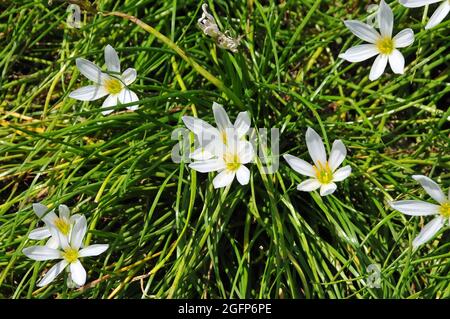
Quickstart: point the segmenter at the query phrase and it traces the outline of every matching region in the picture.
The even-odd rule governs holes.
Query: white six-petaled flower
[[[434,181],[427,177],[422,175],[413,175],[413,179],[420,183],[424,189],[439,205],[434,204],[419,200],[404,200],[391,202],[389,203],[392,208],[399,211],[404,214],[414,216],[425,216],[434,215],[436,216],[432,221],[425,225],[417,237],[413,241],[413,248],[415,249],[426,242],[433,238],[438,231],[444,226],[446,222],[450,222],[450,190],[447,198],[440,187]]]
[[[33,210],[38,217],[42,219],[45,224],[45,226],[37,228],[29,233],[28,238],[35,240],[40,240],[44,239],[49,238],[45,246],[52,248],[58,248],[59,244],[58,238],[56,236],[52,236],[52,229],[59,231],[62,236],[69,238],[73,227],[77,219],[81,217],[81,215],[77,214],[70,216],[70,212],[69,208],[65,205],[59,205],[58,209],[59,213],[59,216],[55,214],[54,210],[48,211],[48,209],[45,205],[38,203],[33,203]]]
[[[99,99],[105,96],[108,96],[103,103],[102,108],[109,108],[101,112],[104,116],[114,111],[110,108],[120,103],[125,104],[140,101],[136,94],[127,87],[136,80],[137,74],[135,68],[129,68],[120,74],[120,61],[117,53],[111,45],[106,45],[104,52],[108,73],[104,72],[95,64],[85,59],[81,58],[76,58],[76,64],[81,73],[96,84],[82,87],[70,93],[68,97],[83,101],[91,101]],[[129,110],[137,110],[138,104],[126,107]]]
[[[442,3],[436,10],[430,18],[424,29],[429,29],[434,27],[443,21],[450,11],[450,0],[400,0],[400,3],[404,6],[410,8],[415,8],[420,7],[431,4],[442,2]]]
[[[360,62],[368,59],[374,56],[377,56],[372,66],[369,77],[371,81],[378,79],[384,71],[388,62],[393,72],[397,74],[403,74],[404,70],[405,60],[402,54],[398,49],[406,47],[410,45],[414,42],[414,33],[410,28],[400,31],[396,36],[392,37],[394,20],[393,12],[389,6],[382,0],[378,12],[378,21],[380,29],[380,33],[371,26],[356,20],[348,20],[344,22],[348,29],[355,35],[361,39],[370,43],[360,45],[350,48],[338,56],[350,62]]]
[[[109,245],[105,244],[100,244],[92,245],[82,248],[83,240],[87,230],[86,217],[80,216],[76,221],[71,232],[70,237],[61,236],[60,231],[53,226],[55,225],[50,225],[50,230],[52,234],[58,237],[59,244],[57,249],[46,246],[32,246],[23,249],[23,253],[29,258],[38,261],[44,261],[48,260],[63,259],[48,270],[38,285],[41,287],[47,285],[51,282],[68,266],[70,274],[69,280],[74,282],[77,286],[81,286],[85,284],[86,280],[86,271],[81,263],[79,259],[83,257],[96,256],[107,250]]]
[[[287,154],[283,156],[290,166],[297,172],[311,178],[298,185],[297,190],[309,192],[320,188],[320,195],[324,196],[332,194],[337,188],[336,182],[342,181],[348,177],[351,173],[351,166],[346,166],[338,169],[346,157],[347,151],[344,144],[339,140],[335,140],[333,144],[329,159],[327,160],[325,148],[321,138],[313,129],[308,127],[306,134],[306,142],[309,153],[315,165],[312,165],[303,160],[291,155]]]

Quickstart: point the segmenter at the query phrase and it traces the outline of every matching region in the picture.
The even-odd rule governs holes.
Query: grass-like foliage
[[[293,0],[206,1],[220,28],[232,37],[243,36],[237,53],[221,48],[197,27],[202,1],[100,0],[82,12],[81,29],[67,26],[67,2],[40,0],[0,0],[0,298],[441,298],[450,297],[450,247],[448,225],[416,251],[410,245],[430,217],[411,217],[389,208],[388,201],[406,199],[431,199],[411,176],[418,173],[433,178],[446,193],[449,186],[449,60],[449,18],[430,30],[423,29],[434,7],[409,10],[396,1],[388,1],[395,15],[394,33],[409,27],[415,31],[415,43],[401,50],[406,60],[404,75],[393,74],[389,67],[378,80],[371,82],[368,77],[372,60],[352,64],[337,57],[341,52],[362,42],[345,27],[343,20],[366,20],[369,1]],[[201,174],[171,160],[171,150],[178,141],[172,138],[173,129],[183,126],[182,116],[197,116],[213,124],[212,102],[223,104],[233,122],[239,112],[248,111],[254,128],[280,128],[280,154],[292,154],[310,162],[305,140],[306,127],[311,127],[323,137],[328,153],[333,141],[340,138],[349,152],[344,165],[352,166],[352,175],[340,184],[332,195],[321,197],[318,192],[300,192],[296,188],[305,178],[291,169],[281,157],[278,171],[263,175],[260,161],[248,166],[251,171],[250,183],[243,187],[235,181],[230,187],[215,190],[212,183],[215,174]],[[101,255],[82,260],[87,272],[87,285],[76,289],[67,288],[65,272],[48,286],[37,287],[38,282],[53,263],[28,260],[21,250],[37,243],[27,238],[30,232],[42,224],[32,210],[32,204],[39,202],[53,208],[63,203],[88,219],[88,233],[84,245],[107,242],[109,249]],[[132,112],[118,105],[110,115],[102,116],[101,101],[83,102],[67,97],[74,90],[91,83],[76,69],[75,59],[82,57],[103,66],[103,49],[109,44],[117,50],[123,68],[136,68],[138,76],[132,88],[140,98],[139,110]],[[380,288],[370,285],[379,268],[380,272]]]

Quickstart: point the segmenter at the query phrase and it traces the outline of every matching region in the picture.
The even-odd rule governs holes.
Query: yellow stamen
[[[445,202],[440,206],[439,211],[442,216],[446,218],[450,218],[450,202]]]
[[[392,53],[393,52],[395,48],[393,39],[389,37],[385,37],[378,40],[377,40],[376,44],[378,51],[382,54],[388,55]]]
[[[237,171],[241,165],[239,156],[237,155],[239,154],[231,153],[226,153],[223,155],[223,159],[225,163],[227,171],[228,170],[233,171]]]
[[[316,174],[316,176],[318,180],[321,184],[327,184],[333,181],[333,174],[329,165],[327,161],[325,165],[323,165],[319,160],[318,162],[318,166],[320,167],[313,166],[313,168]]]
[[[227,145],[227,135],[225,131],[222,131],[221,134],[222,141],[224,145]]]
[[[78,255],[78,250],[71,248],[67,248],[63,253],[63,257],[68,263],[72,263],[77,261],[78,259],[79,253]]]
[[[54,222],[54,223],[57,228],[62,234],[66,236],[69,234],[70,230],[70,224],[66,219],[62,218],[56,218]]]
[[[112,78],[110,79],[105,80],[104,85],[109,94],[119,94],[122,89],[122,84],[118,79]]]

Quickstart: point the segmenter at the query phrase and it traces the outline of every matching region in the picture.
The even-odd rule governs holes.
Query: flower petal
[[[432,221],[425,225],[419,234],[413,241],[413,248],[415,249],[417,248],[434,237],[439,230],[443,227],[445,220],[445,219],[440,216],[436,217]]]
[[[194,133],[198,138],[201,145],[203,145],[205,141],[210,141],[213,139],[218,138],[219,134],[218,130],[204,120],[189,116],[183,116],[182,119],[186,127]]]
[[[107,250],[109,246],[108,244],[93,244],[95,245],[91,245],[80,250],[78,254],[80,256],[78,257],[83,257],[96,256],[101,254]]]
[[[255,154],[253,146],[250,142],[246,141],[240,141],[237,147],[237,150],[239,155],[240,161],[242,164],[246,164],[252,162],[253,162],[254,158],[255,158]]]
[[[77,57],[76,62],[77,67],[82,74],[87,78],[92,81],[100,85],[103,81],[104,75],[99,67],[93,63],[83,58],[78,58]]]
[[[194,160],[197,161],[202,161],[209,160],[214,156],[209,150],[204,147],[199,147],[201,148],[198,148],[191,153],[190,152],[189,158]]]
[[[437,205],[417,200],[404,200],[400,201],[390,202],[389,205],[394,209],[399,211],[404,214],[408,215],[417,216],[424,216],[438,214],[439,212],[439,206]]]
[[[250,172],[248,168],[246,167],[247,166],[241,165],[238,170],[237,169],[236,175],[238,182],[242,185],[247,185],[249,182],[250,176]]]
[[[110,94],[105,100],[102,105],[102,108],[105,108],[102,112],[103,115],[107,115],[113,112],[115,110],[113,109],[106,109],[107,108],[111,108],[117,105],[118,103],[118,95],[116,94]]]
[[[291,167],[293,169],[297,172],[303,175],[311,177],[315,177],[316,175],[312,165],[301,159],[289,154],[285,154],[287,155],[283,155],[284,158]]]
[[[247,134],[248,130],[250,129],[251,121],[248,112],[240,112],[237,117],[234,126],[237,132],[239,140],[240,139]]]
[[[430,4],[436,3],[441,1],[443,0],[399,0],[400,3],[404,6],[410,8],[415,8],[424,6]]]
[[[341,140],[335,140],[333,143],[332,148],[328,162],[330,167],[333,172],[341,165],[345,158],[347,154],[347,151],[345,146]]]
[[[393,13],[389,5],[387,5],[385,1],[381,0],[381,1],[378,13],[378,19],[380,27],[380,30],[382,37],[392,37],[392,35],[394,19]]]
[[[104,52],[105,60],[107,67],[108,71],[118,73],[120,72],[120,61],[117,53],[114,48],[110,45],[109,44],[105,47]]]
[[[122,89],[118,96],[118,101],[119,99],[120,103],[125,104],[131,103],[139,101],[139,99],[137,95],[132,91],[126,88],[125,88],[123,89]],[[137,109],[138,109],[139,105],[137,104],[129,106],[126,107],[126,108],[133,111]]]
[[[53,236],[49,238],[45,245],[50,248],[57,249],[59,248],[59,243],[57,239],[56,240]]]
[[[33,210],[38,217],[41,218],[44,216],[48,209],[46,206],[40,203],[33,203],[32,208],[33,206]]]
[[[405,59],[399,50],[396,49],[389,55],[388,60],[389,58],[389,63],[393,72],[396,74],[403,74],[404,72]]]
[[[450,3],[448,0],[446,1],[444,0],[442,4],[438,7],[431,17],[429,21],[425,27],[425,29],[428,29],[432,28],[441,23],[448,14],[450,10]]]
[[[410,45],[414,42],[414,33],[412,29],[408,28],[401,31],[393,38],[395,47],[397,48],[401,48],[406,47]]]
[[[312,159],[316,166],[316,167],[320,167],[321,165],[325,165],[327,161],[324,143],[323,143],[321,138],[316,131],[309,127],[308,128],[306,134],[306,142],[309,153]]]
[[[59,205],[58,209],[59,213],[59,217],[62,218],[69,220],[70,218],[70,209],[65,205]]]
[[[34,240],[40,240],[45,239],[51,236],[51,234],[48,228],[49,227],[44,226],[44,227],[37,228],[30,232],[28,238]]]
[[[346,60],[350,62],[360,62],[368,59],[378,54],[379,54],[379,52],[375,44],[362,44],[362,45],[358,45],[350,48],[346,50],[343,54],[339,55],[339,57]]]
[[[380,77],[384,71],[386,67],[388,60],[388,56],[386,55],[380,55],[382,54],[378,55],[373,64],[369,75],[369,80],[374,81]]]
[[[323,184],[320,189],[320,195],[322,196],[326,196],[331,194],[337,189],[337,185],[334,183],[331,183],[327,184]]]
[[[376,42],[380,37],[379,33],[371,26],[356,20],[348,20],[344,21],[344,23],[349,30],[355,35],[361,39],[372,44]]]
[[[137,76],[137,71],[133,68],[128,68],[123,72],[121,77],[123,82],[126,84],[124,85],[129,85],[133,83],[136,80]]]
[[[82,101],[93,101],[103,97],[107,95],[108,93],[106,89],[102,86],[98,85],[88,85],[75,90],[70,93],[69,96],[71,98]]]
[[[321,187],[321,183],[316,179],[309,179],[304,181],[297,186],[297,190],[306,192],[310,192],[315,190]]]
[[[79,286],[83,286],[85,284],[86,280],[86,272],[84,268],[79,260],[76,261],[70,264],[70,268],[71,278],[75,284]]]
[[[219,104],[215,102],[213,104],[213,111],[215,120],[218,127],[220,131],[224,131],[228,128],[232,128],[233,127],[225,110],[222,105]]]
[[[235,176],[235,172],[233,171],[228,170],[224,170],[216,176],[213,180],[214,189],[215,188],[220,188],[225,187],[231,184],[232,183]]]
[[[442,204],[447,201],[447,199],[445,195],[437,183],[436,183],[432,180],[426,176],[422,175],[413,175],[412,178],[421,184],[421,185],[430,196],[439,203]]]
[[[87,230],[87,222],[85,216],[82,215],[81,217],[77,219],[75,224],[73,227],[71,235],[70,243],[71,247],[75,249],[79,249],[81,247],[82,243],[83,240]]]
[[[31,259],[39,261],[58,259],[61,258],[61,254],[59,250],[53,249],[46,246],[29,246],[31,247],[24,248],[22,251],[24,255]]]
[[[206,173],[221,170],[225,168],[225,164],[223,161],[215,159],[209,159],[211,160],[200,161],[189,164],[189,167],[194,170],[202,173]]]
[[[348,165],[346,166],[341,168],[337,170],[333,173],[333,180],[334,182],[338,182],[342,181],[348,177],[351,174],[352,170],[350,166]]]
[[[65,260],[62,260],[49,269],[42,279],[37,285],[38,287],[42,287],[47,285],[53,281],[65,268],[68,264]]]

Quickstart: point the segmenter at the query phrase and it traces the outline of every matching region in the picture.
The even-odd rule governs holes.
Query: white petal
[[[215,102],[213,104],[213,111],[215,120],[218,127],[220,131],[223,131],[229,128],[233,127],[225,110],[222,105],[219,104]]]
[[[189,167],[194,170],[202,173],[206,173],[221,170],[225,168],[225,165],[223,161],[215,159],[209,159],[211,160],[200,161],[189,164]]]
[[[402,74],[404,73],[404,69],[405,61],[403,56],[400,52],[399,50],[395,49],[389,56],[389,63],[393,72],[397,74]]]
[[[297,190],[306,192],[310,192],[315,190],[321,187],[321,183],[316,179],[309,179],[304,181],[297,186]]]
[[[237,170],[236,175],[238,182],[242,185],[247,185],[249,182],[250,176],[250,172],[248,168],[246,166],[242,165],[241,165],[239,169]]]
[[[400,3],[404,6],[410,8],[415,8],[424,6],[430,4],[436,3],[441,1],[443,0],[399,0]]]
[[[445,195],[441,189],[438,185],[438,184],[429,178],[423,175],[413,175],[412,178],[421,184],[421,185],[430,196],[439,203],[442,204],[447,200]]]
[[[139,99],[137,95],[132,91],[126,88],[125,88],[123,89],[122,89],[118,96],[120,103],[125,104],[131,103],[139,101]],[[134,105],[125,107],[129,110],[133,110],[131,111],[137,110],[139,105],[137,104]]]
[[[252,162],[253,162],[254,158],[255,158],[255,154],[253,146],[250,142],[246,141],[240,141],[237,147],[239,156],[241,164],[246,164]]]
[[[101,70],[98,66],[91,62],[85,59],[81,58],[77,58],[76,63],[77,67],[82,74],[90,80],[100,85],[103,81],[104,76]]]
[[[95,244],[84,248],[79,251],[79,257],[83,257],[96,256],[101,254],[108,249],[109,245],[107,244]]]
[[[59,217],[62,218],[69,220],[70,218],[70,209],[65,205],[59,205],[58,209],[59,213]]]
[[[388,56],[386,55],[378,55],[373,64],[369,75],[369,80],[373,81],[377,79],[381,76],[385,69],[388,61]]]
[[[323,184],[320,189],[320,195],[322,196],[326,196],[331,194],[337,189],[337,185],[334,183],[331,183],[327,184]]]
[[[251,121],[248,112],[240,112],[237,117],[234,126],[238,133],[238,137],[241,138],[246,135],[249,129],[250,129]]]
[[[64,260],[62,260],[56,264],[52,267],[50,269],[45,275],[42,279],[37,285],[38,287],[42,287],[47,285],[50,283],[64,270],[68,263]]]
[[[225,187],[231,184],[235,176],[235,172],[234,171],[224,170],[216,176],[213,180],[214,189],[215,188],[220,188]]]
[[[360,62],[368,59],[378,54],[379,53],[377,48],[376,45],[372,44],[362,44],[348,49],[342,54],[339,57],[346,60],[350,62]]]
[[[42,218],[47,211],[49,209],[46,206],[40,203],[35,203],[32,205],[34,213],[40,218]]]
[[[418,216],[424,216],[438,214],[439,212],[439,206],[437,205],[417,200],[403,200],[401,201],[390,202],[389,204],[392,208],[401,212],[407,215]]]
[[[397,48],[401,48],[406,47],[410,45],[414,42],[414,34],[413,30],[408,28],[401,31],[393,38],[395,47]]]
[[[75,90],[70,93],[69,96],[71,98],[82,101],[93,101],[103,97],[107,95],[108,93],[106,89],[102,86],[98,85],[88,85],[90,86],[85,86]]]
[[[289,154],[285,154],[287,155],[283,155],[284,158],[291,167],[293,169],[297,172],[303,175],[311,177],[315,177],[316,175],[312,165],[301,159],[296,157]]]
[[[182,119],[186,127],[190,130],[197,136],[199,140],[201,145],[203,145],[204,141],[210,141],[215,138],[219,136],[218,130],[211,125],[205,121],[194,117],[188,116],[183,116]]]
[[[59,250],[54,249],[44,246],[29,246],[31,247],[24,248],[22,252],[26,256],[31,259],[39,261],[48,260],[58,259],[61,258],[61,254]]]
[[[440,216],[438,216],[430,222],[424,226],[420,233],[419,234],[413,241],[413,248],[415,249],[419,246],[432,239],[435,235],[442,227],[444,225],[445,219]]]
[[[114,48],[110,45],[106,45],[104,52],[105,60],[107,67],[108,71],[113,72],[119,73],[120,71],[120,61],[117,53]]]
[[[133,83],[136,80],[137,76],[137,71],[133,68],[128,68],[123,72],[121,77],[123,82],[126,84],[124,85],[129,85]]]
[[[55,214],[54,210],[52,210],[48,212],[43,216],[42,217],[42,221],[47,225],[45,226],[49,227],[54,224],[54,221],[59,217]]]
[[[79,260],[76,261],[70,264],[70,268],[71,278],[78,286],[82,286],[85,284],[86,280],[86,272],[84,268]]]
[[[57,244],[56,247],[60,247],[64,249],[68,247],[69,245],[69,238],[65,235],[60,232],[53,223],[49,224],[46,223],[46,226],[47,225],[52,237]],[[52,246],[50,247],[55,247],[53,246]]]
[[[45,239],[51,236],[51,234],[48,228],[49,227],[44,226],[44,227],[37,228],[30,232],[28,238],[34,240],[40,240]]]
[[[379,22],[381,35],[384,37],[392,37],[393,26],[394,18],[393,13],[390,7],[386,4],[384,0],[382,0],[380,4],[379,10],[378,13],[378,20]]]
[[[342,181],[348,177],[351,173],[352,170],[350,166],[348,165],[339,169],[333,173],[333,181],[336,182]]]
[[[332,148],[328,162],[332,171],[334,172],[342,163],[347,155],[347,151],[345,146],[341,140],[335,140],[333,143]]]
[[[70,242],[70,246],[75,249],[79,249],[81,247],[82,243],[83,240],[87,230],[87,224],[86,219],[83,215],[79,218],[78,218],[72,230]]]
[[[316,131],[315,132],[312,128],[308,127],[306,134],[306,142],[309,153],[312,159],[316,166],[316,167],[320,167],[326,164],[327,161],[324,143],[323,143],[321,138]]]
[[[57,239],[56,240],[53,236],[51,237],[50,237],[46,243],[46,246],[50,248],[57,249],[59,248],[59,243]]]
[[[102,105],[102,108],[110,108],[117,105],[118,103],[118,95],[116,94],[110,94],[105,100]],[[107,115],[113,112],[115,110],[113,109],[105,109],[102,113],[103,115]]]
[[[379,33],[371,26],[356,20],[346,20],[344,22],[347,28],[355,35],[361,39],[367,42],[371,43],[375,43],[380,37]]]
[[[431,17],[429,21],[425,27],[425,29],[429,29],[441,23],[448,14],[450,10],[450,3],[448,0],[446,1],[444,0],[442,4],[438,7]]]
[[[204,147],[200,147],[192,152],[191,154],[190,152],[189,158],[190,158],[197,161],[201,161],[210,160],[214,155],[205,148]]]

